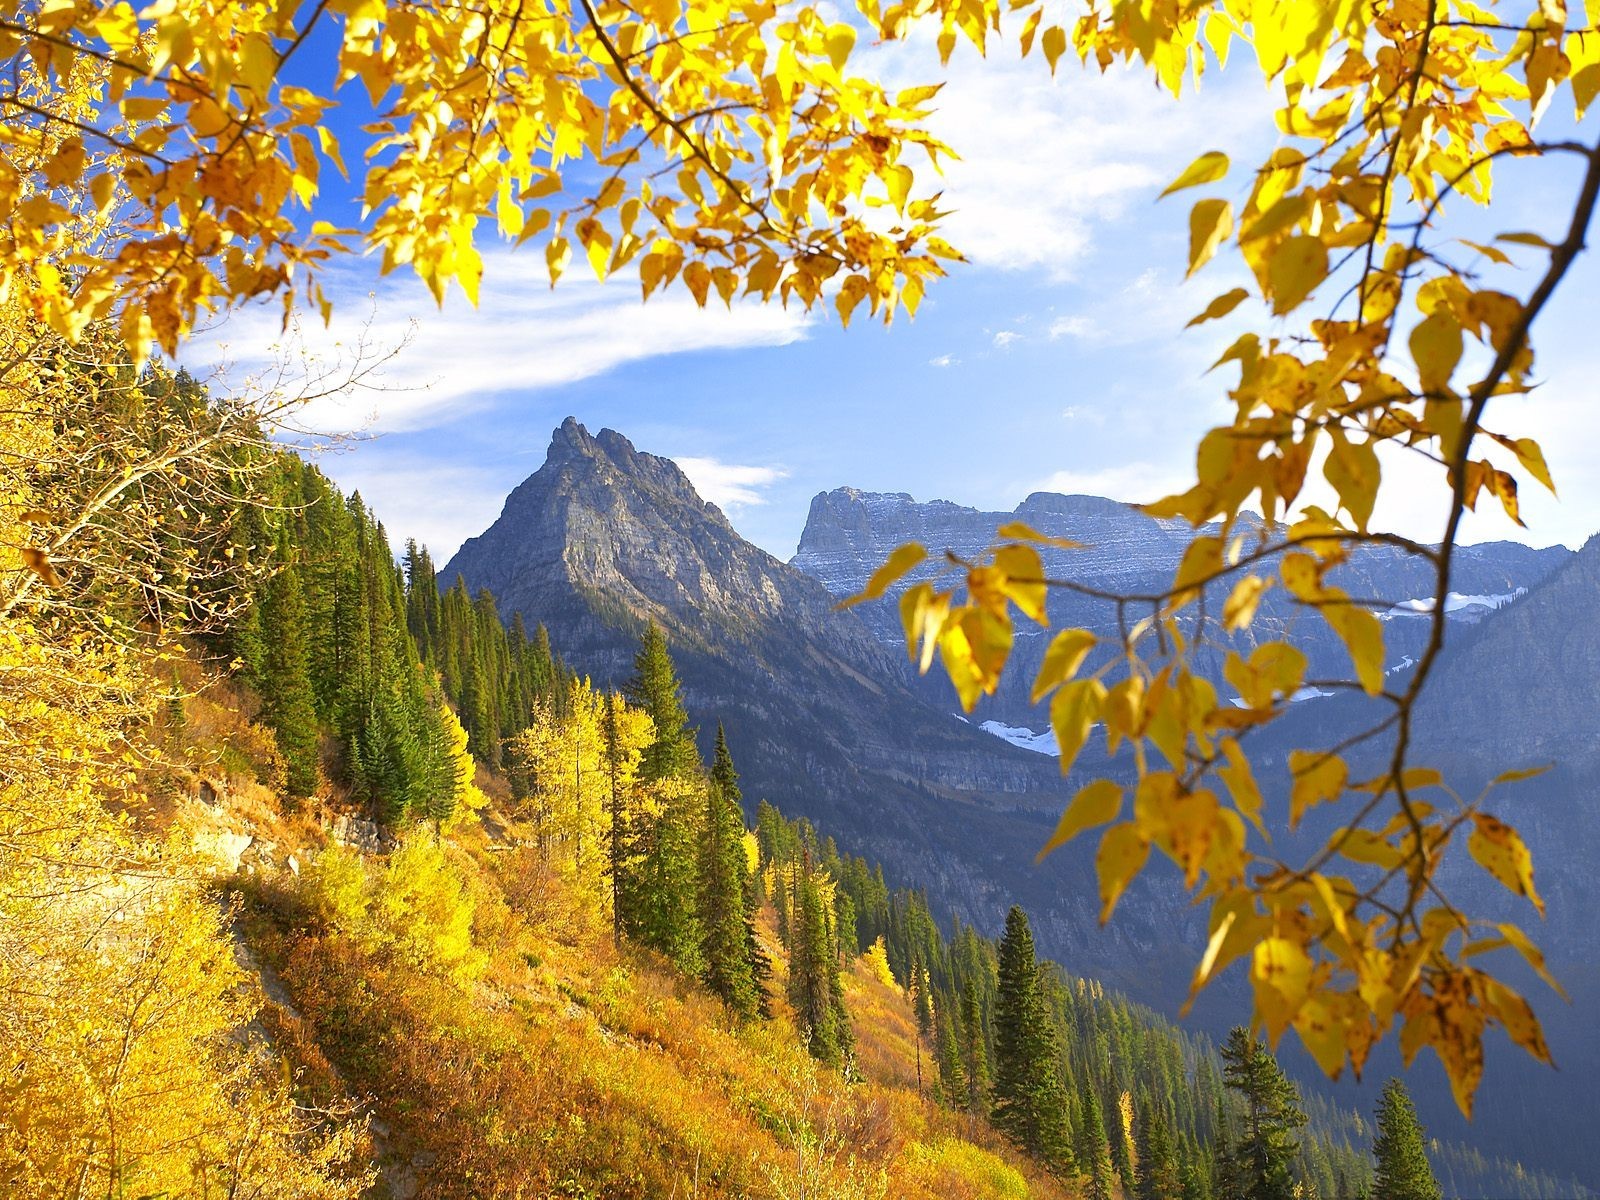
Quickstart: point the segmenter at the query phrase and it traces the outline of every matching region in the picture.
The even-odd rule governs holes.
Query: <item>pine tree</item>
[[[299,568],[287,564],[266,583],[260,601],[258,619],[261,660],[253,674],[254,683],[262,698],[262,716],[273,731],[286,768],[286,789],[291,797],[307,797],[315,791],[319,779],[317,714],[310,672],[307,621]],[[287,544],[280,544],[279,557],[288,562]]]
[[[1442,1191],[1427,1158],[1424,1133],[1407,1090],[1399,1079],[1391,1078],[1384,1087],[1376,1111],[1377,1134],[1373,1148],[1376,1164],[1375,1193],[1387,1200],[1440,1200]]]
[[[755,1017],[759,1006],[746,922],[745,897],[748,870],[743,841],[745,831],[738,780],[723,728],[719,722],[699,846],[699,921],[702,938],[703,980],[740,1016]]]
[[[1295,1087],[1287,1078],[1266,1046],[1241,1027],[1233,1028],[1222,1050],[1225,1086],[1241,1094],[1244,1102],[1244,1125],[1232,1155],[1242,1190],[1240,1200],[1291,1200],[1295,1191],[1291,1169],[1300,1148],[1293,1133],[1307,1122]]]
[[[1058,1046],[1054,1018],[1044,1004],[1034,943],[1027,918],[1021,907],[1010,908],[999,952],[999,975],[995,1014],[995,1061],[993,1123],[1025,1149],[1048,1163],[1060,1164],[1070,1159],[1063,1122],[1065,1103],[1057,1066]]]
[[[640,767],[640,778],[647,782],[691,775],[697,766],[697,756],[665,636],[658,624],[651,620],[643,636],[634,662],[635,674],[629,685],[629,697],[647,712],[654,723],[655,740],[645,751]]]

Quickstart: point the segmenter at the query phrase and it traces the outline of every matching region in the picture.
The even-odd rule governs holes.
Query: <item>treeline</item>
[[[397,565],[385,529],[356,493],[346,499],[322,473],[291,453],[276,453],[258,474],[259,497],[229,514],[230,554],[256,581],[240,614],[210,641],[236,661],[261,699],[261,719],[273,731],[282,760],[281,786],[292,797],[314,794],[326,776],[385,823],[422,819],[444,822],[474,800],[472,761],[499,768],[503,740],[527,726],[534,704],[563,696],[569,674],[552,654],[542,626],[530,637],[518,618],[507,631],[488,591],[469,599],[462,585],[441,596],[427,553],[408,544],[405,569]]]
[[[755,827],[764,863],[807,862],[833,888],[833,923],[846,956],[881,944],[893,976],[906,986],[922,1038],[937,1068],[937,1094],[942,1103],[984,1118],[1062,1174],[1080,1177],[1090,1198],[1121,1196],[1150,1200],[1263,1200],[1293,1197],[1345,1200],[1379,1196],[1423,1200],[1452,1196],[1582,1197],[1584,1189],[1453,1144],[1426,1140],[1402,1084],[1393,1082],[1371,1122],[1297,1091],[1265,1046],[1237,1028],[1221,1049],[1089,980],[1073,977],[1056,963],[1037,960],[1027,916],[1013,907],[998,943],[955,918],[947,938],[923,890],[889,887],[880,866],[842,852],[803,818],[791,821],[763,801]]]

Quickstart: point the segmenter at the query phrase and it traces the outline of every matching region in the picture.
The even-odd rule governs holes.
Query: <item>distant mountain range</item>
[[[1046,574],[1122,594],[1157,593],[1166,585],[1195,532],[1183,521],[1149,519],[1130,506],[1100,497],[1035,492],[1012,512],[986,512],[940,500],[919,503],[906,494],[869,493],[843,487],[814,497],[793,565],[816,578],[838,598],[856,593],[896,546],[913,541],[929,547],[931,560],[892,590],[891,596],[945,568],[944,551],[971,560],[992,544],[998,526],[1019,520],[1043,533],[1083,543],[1083,549],[1044,551]],[[1362,548],[1333,578],[1353,596],[1382,603],[1391,665],[1400,670],[1424,645],[1434,585],[1432,564],[1393,547]],[[1537,550],[1510,541],[1465,547],[1458,556],[1448,614],[1457,624],[1471,624],[1533,587],[1572,556],[1563,546]],[[1050,637],[1022,619],[1010,670],[996,695],[981,704],[977,717],[1017,728],[1043,729],[1043,713],[1030,701],[1029,690]],[[1252,636],[1278,638],[1294,623],[1294,641],[1310,656],[1310,678],[1348,677],[1350,664],[1340,643],[1322,622],[1309,622],[1278,593],[1269,593]],[[1117,635],[1117,611],[1110,603],[1059,590],[1049,598],[1053,626],[1086,627],[1112,640]],[[884,603],[860,609],[874,636],[904,662],[904,637],[894,604]],[[956,698],[941,676],[923,687],[929,698],[954,706]],[[1220,678],[1220,653],[1210,672]]]
[[[670,460],[640,452],[614,430],[590,434],[571,418],[555,432],[545,464],[512,492],[494,525],[465,544],[440,576],[493,590],[505,612],[544,622],[565,658],[603,683],[626,680],[639,633],[652,618],[665,627],[703,743],[725,723],[751,806],[761,797],[816,821],[854,852],[880,859],[901,881],[926,885],[937,903],[992,933],[1013,901],[1030,909],[1041,951],[1171,1013],[1184,993],[1205,925],[1172,871],[1148,870],[1124,898],[1112,925],[1098,928],[1092,843],[1074,844],[1038,867],[1032,861],[1069,792],[1051,758],[981,729],[985,719],[1020,744],[1047,723],[1025,694],[1047,637],[1020,637],[1006,684],[966,722],[944,680],[912,678],[894,605],[888,601],[839,612],[835,600],[857,590],[893,547],[909,540],[970,557],[988,545],[998,524],[1017,519],[1089,547],[1047,555],[1046,571],[1118,591],[1158,591],[1193,535],[1182,523],[1154,521],[1106,498],[1035,493],[1011,514],[841,488],[816,497],[795,558],[787,565],[744,540]],[[1454,630],[1417,737],[1440,765],[1476,780],[1504,767],[1559,756],[1565,765],[1504,810],[1531,839],[1554,917],[1541,934],[1579,1001],[1574,1012],[1539,1003],[1567,1071],[1556,1077],[1507,1053],[1490,1070],[1540,1093],[1537,1108],[1511,1089],[1487,1087],[1477,1126],[1464,1132],[1437,1088],[1423,1110],[1440,1135],[1465,1136],[1600,1185],[1600,1167],[1582,1134],[1596,1114],[1587,1090],[1600,1066],[1600,1039],[1591,1026],[1600,988],[1589,947],[1600,906],[1590,851],[1600,851],[1594,799],[1600,759],[1600,542],[1578,553],[1498,542],[1462,551],[1448,608]],[[1382,602],[1392,671],[1404,671],[1423,639],[1434,580],[1426,562],[1381,547],[1358,554],[1338,580],[1355,596]],[[1295,705],[1278,740],[1257,745],[1268,776],[1290,738],[1324,744],[1363,715],[1358,701],[1326,696]],[[1348,674],[1343,647],[1315,622],[1300,621],[1291,633],[1311,654],[1313,674]],[[1052,622],[1114,632],[1115,612],[1060,592],[1051,596]],[[1236,980],[1219,988],[1200,1018],[1219,1026],[1237,1020],[1247,1002]],[[1489,906],[1506,901],[1470,871],[1456,881]],[[1268,606],[1259,631],[1270,636],[1288,626],[1291,610]],[[1080,771],[1126,769],[1089,753]]]

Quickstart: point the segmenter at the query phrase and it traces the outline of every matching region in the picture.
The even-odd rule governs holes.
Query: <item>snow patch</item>
[[[1009,726],[997,721],[989,720],[981,723],[980,728],[987,732],[1020,748],[1055,757],[1060,755],[1051,731],[1035,732],[1027,728]]]
[[[1524,586],[1510,593],[1487,595],[1477,594],[1447,593],[1445,611],[1447,615],[1475,608],[1480,608],[1492,611],[1525,594],[1527,590]],[[1377,614],[1381,621],[1401,617],[1427,616],[1434,611],[1435,601],[1432,597],[1404,600],[1385,612]]]

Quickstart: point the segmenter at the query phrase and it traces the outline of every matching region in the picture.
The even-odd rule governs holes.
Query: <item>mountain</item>
[[[719,720],[748,769],[743,791],[751,806],[764,797],[794,815],[809,815],[902,874],[937,887],[965,917],[991,927],[1002,914],[1004,863],[1030,860],[1059,804],[1059,781],[1052,763],[1007,746],[914,695],[894,660],[856,614],[835,609],[835,598],[818,582],[745,541],[670,460],[637,451],[624,436],[608,429],[592,435],[571,418],[554,433],[545,464],[510,494],[496,523],[465,543],[439,577],[447,587],[460,575],[472,590],[489,588],[505,613],[544,622],[569,662],[601,683],[621,683],[629,677],[639,634],[650,619],[665,628],[690,710],[705,745]]]
[[[1190,906],[1175,872],[1154,865],[1132,884],[1110,926],[1099,929],[1092,838],[1070,845],[1039,866],[1032,863],[1068,792],[1051,761],[958,720],[945,683],[909,677],[892,602],[839,612],[835,598],[856,590],[893,546],[910,540],[971,555],[1009,518],[1089,544],[1089,549],[1051,555],[1046,568],[1103,586],[1152,591],[1165,581],[1191,533],[1104,499],[1037,494],[1008,515],[842,489],[817,497],[794,563],[785,564],[746,542],[670,461],[637,450],[620,434],[567,421],[555,432],[545,464],[511,494],[494,526],[465,544],[440,578],[494,591],[504,613],[544,622],[570,663],[605,684],[626,680],[643,623],[654,618],[667,630],[689,706],[704,740],[722,720],[741,764],[746,802],[767,799],[820,824],[857,852],[882,861],[892,880],[919,882],[952,913],[992,933],[1013,901],[1030,910],[1040,951],[1170,1013],[1177,1008],[1205,933],[1203,912]],[[1465,549],[1450,606],[1453,635],[1439,678],[1449,681],[1418,733],[1448,768],[1524,765],[1528,748],[1581,747],[1600,670],[1600,630],[1573,631],[1573,617],[1600,602],[1600,544],[1580,554],[1499,543]],[[1586,1145],[1571,1126],[1590,1110],[1578,1093],[1600,1064],[1587,1026],[1540,1002],[1559,1055],[1579,1071],[1554,1076],[1511,1053],[1497,1055],[1479,1121],[1469,1131],[1454,1118],[1441,1076],[1419,1098],[1430,1127],[1509,1154],[1539,1146],[1539,1161],[1589,1175]],[[1551,822],[1527,820],[1541,864],[1541,886],[1569,915],[1552,921],[1552,956],[1581,995],[1592,996],[1577,930],[1600,913],[1580,859],[1595,838],[1566,824],[1587,796],[1587,775],[1564,774],[1541,786]],[[1391,658],[1397,671],[1422,631],[1432,579],[1424,564],[1391,550],[1360,555],[1340,580],[1354,595],[1386,599]],[[1295,706],[1292,723],[1306,745],[1329,740],[1362,716],[1358,706],[1334,696]],[[1011,692],[975,716],[1043,727],[1020,693],[1045,638],[1019,638]],[[1239,978],[1225,978],[1204,997],[1195,1019],[1216,1030],[1236,1021],[1249,1000]],[[1052,618],[1109,629],[1106,614],[1053,595]],[[1347,670],[1341,646],[1311,640],[1312,659]],[[1560,1098],[1563,1114],[1549,1118],[1529,1096]],[[1329,1093],[1370,1108],[1347,1080]],[[1559,712],[1538,717],[1541,691],[1559,700]],[[1492,897],[1470,867],[1462,883]],[[1524,714],[1501,723],[1496,703]],[[1089,749],[1084,769],[1106,765]],[[1269,632],[1285,615],[1266,614]]]
[[[928,563],[904,580],[896,592],[944,568],[946,551],[968,559],[992,544],[998,526],[1019,520],[1046,534],[1079,542],[1082,549],[1044,551],[1046,574],[1119,594],[1158,593],[1167,585],[1182,554],[1195,535],[1185,521],[1150,519],[1130,506],[1100,497],[1033,493],[1012,512],[986,512],[940,500],[919,503],[905,493],[883,494],[840,488],[815,496],[792,564],[818,580],[835,596],[854,594],[897,545],[918,541],[932,552]],[[1383,603],[1391,662],[1398,667],[1419,651],[1426,637],[1426,613],[1434,588],[1433,568],[1426,560],[1387,546],[1362,549],[1334,577],[1354,596]],[[1459,554],[1447,613],[1460,625],[1472,624],[1538,583],[1572,556],[1564,547],[1533,549],[1516,543],[1499,542],[1464,548]],[[1020,621],[1012,666],[995,697],[982,703],[977,715],[1017,729],[1043,728],[1044,717],[1027,693],[1048,641],[1044,631]],[[1112,638],[1119,617],[1114,604],[1057,590],[1050,600],[1053,626],[1081,626]],[[1321,623],[1298,622],[1293,636],[1310,657],[1310,678],[1349,674],[1343,646]],[[863,606],[863,619],[882,644],[899,651],[904,637],[893,603]],[[1280,637],[1297,613],[1277,595],[1269,593],[1252,637]],[[954,705],[948,682],[937,679],[918,685],[931,700]]]

